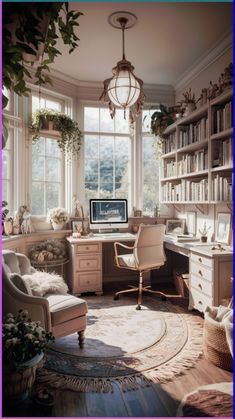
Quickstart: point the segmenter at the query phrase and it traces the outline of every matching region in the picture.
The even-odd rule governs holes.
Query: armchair
[[[68,335],[77,332],[80,348],[84,343],[84,333],[86,326],[86,321],[87,305],[85,301],[69,294],[47,294],[43,297],[40,297],[27,294],[27,289],[21,281],[21,275],[33,273],[35,269],[31,267],[29,259],[24,255],[8,250],[2,250],[2,287],[3,315],[9,312],[16,314],[20,308],[28,311],[32,320],[40,321],[46,331],[51,331],[56,338]],[[10,276],[17,273],[16,277],[19,281],[15,286]]]

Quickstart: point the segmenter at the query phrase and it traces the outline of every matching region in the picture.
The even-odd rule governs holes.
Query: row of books
[[[212,130],[214,134],[217,133],[221,132],[232,127],[232,102],[228,102],[225,106],[221,107],[217,106],[214,107],[212,113]]]
[[[181,148],[194,143],[197,142],[205,140],[208,136],[209,131],[208,126],[208,118],[205,117],[200,119],[200,120],[193,124],[193,123],[189,125],[180,127],[179,138],[179,142],[178,147]]]
[[[162,200],[167,202],[194,201],[199,201],[203,202],[208,200],[208,183],[207,179],[204,179],[197,181],[186,180],[182,179],[180,184],[174,184],[171,182],[167,182],[163,185],[162,190]]]
[[[233,155],[232,138],[229,138],[224,140],[218,141],[214,141],[213,152],[213,158],[212,165],[213,167],[224,166],[231,166],[233,163]]]
[[[168,153],[176,150],[176,132],[170,134],[167,139],[164,140],[162,148],[164,154],[166,154]]]
[[[207,170],[208,168],[208,150],[206,150],[202,149],[197,151],[193,154],[188,154],[183,156],[181,160],[178,163],[178,175],[181,175],[190,173],[194,173],[200,171]]]
[[[167,163],[165,163],[163,170],[163,176],[164,178],[176,176],[177,175],[176,168],[176,163],[175,161],[171,161]]]
[[[232,201],[232,181],[231,177],[223,177],[219,175],[216,175],[212,181],[212,200],[215,201]]]

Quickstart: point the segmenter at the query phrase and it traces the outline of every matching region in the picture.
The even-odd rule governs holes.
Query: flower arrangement
[[[32,247],[29,251],[30,260],[34,262],[41,263],[47,261],[61,260],[66,258],[67,254],[66,251],[65,244],[61,242],[58,240],[47,240],[45,241]]]
[[[186,104],[190,103],[194,103],[195,105],[196,101],[195,99],[195,95],[193,92],[193,95],[190,87],[189,90],[184,93],[183,94],[184,100],[182,101]]]
[[[46,332],[43,327],[40,326],[40,322],[30,320],[27,310],[19,310],[18,314],[15,316],[9,312],[3,320],[2,329],[2,352],[3,366],[13,370],[18,370],[23,367],[23,364],[30,360],[35,356],[42,353],[50,343],[54,341],[54,338],[51,332]]]
[[[60,224],[67,223],[69,220],[69,215],[67,211],[63,208],[57,207],[59,208],[53,208],[50,210],[49,211],[47,217],[47,222],[50,223]]]
[[[76,156],[80,151],[82,139],[82,134],[79,128],[78,123],[69,117],[69,116],[54,110],[45,108],[42,108],[33,113],[32,117],[32,121],[31,128],[34,131],[33,140],[35,143],[40,137],[40,131],[44,128],[44,124],[48,121],[53,122],[53,129],[60,132],[61,137],[57,139],[58,147],[65,153],[71,153]]]

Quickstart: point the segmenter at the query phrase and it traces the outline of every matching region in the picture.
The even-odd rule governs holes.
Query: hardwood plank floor
[[[55,404],[50,414],[47,412],[46,416],[58,417],[173,417],[176,415],[177,407],[184,395],[192,391],[199,386],[207,384],[223,382],[231,382],[233,377],[231,373],[221,369],[208,362],[203,357],[196,363],[195,367],[189,370],[181,376],[172,381],[162,384],[152,384],[148,387],[141,388],[137,390],[124,392],[120,388],[118,384],[115,384],[113,393],[104,394],[94,393],[82,393],[65,390],[67,391],[56,390],[54,394],[55,400]],[[12,411],[6,416],[18,417],[27,416],[45,416],[36,408],[32,414],[33,405],[30,405],[30,410],[24,409],[21,414],[20,408],[17,410],[17,414]],[[172,296],[168,298],[174,303],[182,303],[181,299],[176,296],[173,288],[166,288],[164,285],[161,290]],[[106,292],[108,294],[118,290],[116,286],[110,286]],[[191,316],[196,316],[202,323],[204,318],[198,313],[193,311]]]

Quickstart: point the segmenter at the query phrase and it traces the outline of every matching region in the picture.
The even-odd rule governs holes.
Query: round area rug
[[[39,370],[37,381],[46,383],[52,386],[82,391],[90,391],[105,392],[112,391],[112,385],[114,381],[120,384],[124,391],[148,385],[152,382],[162,382],[173,379],[177,375],[182,374],[185,369],[191,368],[202,352],[202,326],[193,315],[167,301],[162,301],[158,299],[144,296],[142,310],[135,310],[136,302],[134,298],[123,297],[118,301],[113,301],[112,297],[103,296],[99,297],[86,297],[88,305],[87,326],[85,333],[85,344],[83,349],[79,348],[77,334],[58,339],[51,347],[47,354],[44,368]]]

